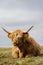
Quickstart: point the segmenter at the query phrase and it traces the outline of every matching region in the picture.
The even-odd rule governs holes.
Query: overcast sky
[[[19,28],[25,30],[33,25],[35,27],[30,31],[30,35],[34,37],[35,38],[37,42],[39,42],[40,45],[43,45],[43,0],[0,0],[0,26],[2,26],[8,30],[11,30],[9,31],[14,30]],[[7,37],[6,35],[0,27],[0,46],[6,46],[4,47],[8,46],[6,47],[11,46],[11,42]]]

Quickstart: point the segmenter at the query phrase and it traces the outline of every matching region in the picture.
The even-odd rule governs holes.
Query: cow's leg
[[[19,51],[19,58],[23,58],[23,52]]]
[[[19,56],[19,48],[15,46],[13,46],[12,49],[12,55],[14,58],[18,58]]]
[[[17,51],[12,52],[12,56],[15,58],[18,58],[19,56],[19,51],[15,50]]]

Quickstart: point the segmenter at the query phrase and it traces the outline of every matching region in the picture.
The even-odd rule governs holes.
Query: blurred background
[[[43,43],[43,0],[0,0],[0,26],[1,26],[8,30],[9,31],[16,30],[17,29],[21,29],[25,31],[33,25],[34,27],[30,32],[30,34],[42,47]],[[8,39],[7,35],[0,27],[0,47],[11,47],[12,45],[12,43],[10,39]]]

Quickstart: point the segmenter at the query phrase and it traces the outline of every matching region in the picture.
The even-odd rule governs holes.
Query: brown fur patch
[[[19,58],[32,56],[36,56],[40,55],[40,45],[27,33],[24,34],[23,31],[19,30],[17,30],[15,31],[10,34],[8,34],[8,37],[12,39],[13,44],[12,51],[12,55],[14,58],[18,58],[19,56]]]

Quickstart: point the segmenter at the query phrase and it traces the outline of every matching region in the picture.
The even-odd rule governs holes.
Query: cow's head
[[[22,42],[23,39],[29,37],[29,33],[28,33],[32,28],[34,26],[32,26],[25,32],[21,30],[17,30],[10,32],[5,29],[2,27],[1,27],[7,34],[9,39],[10,38],[14,44],[15,45]]]

